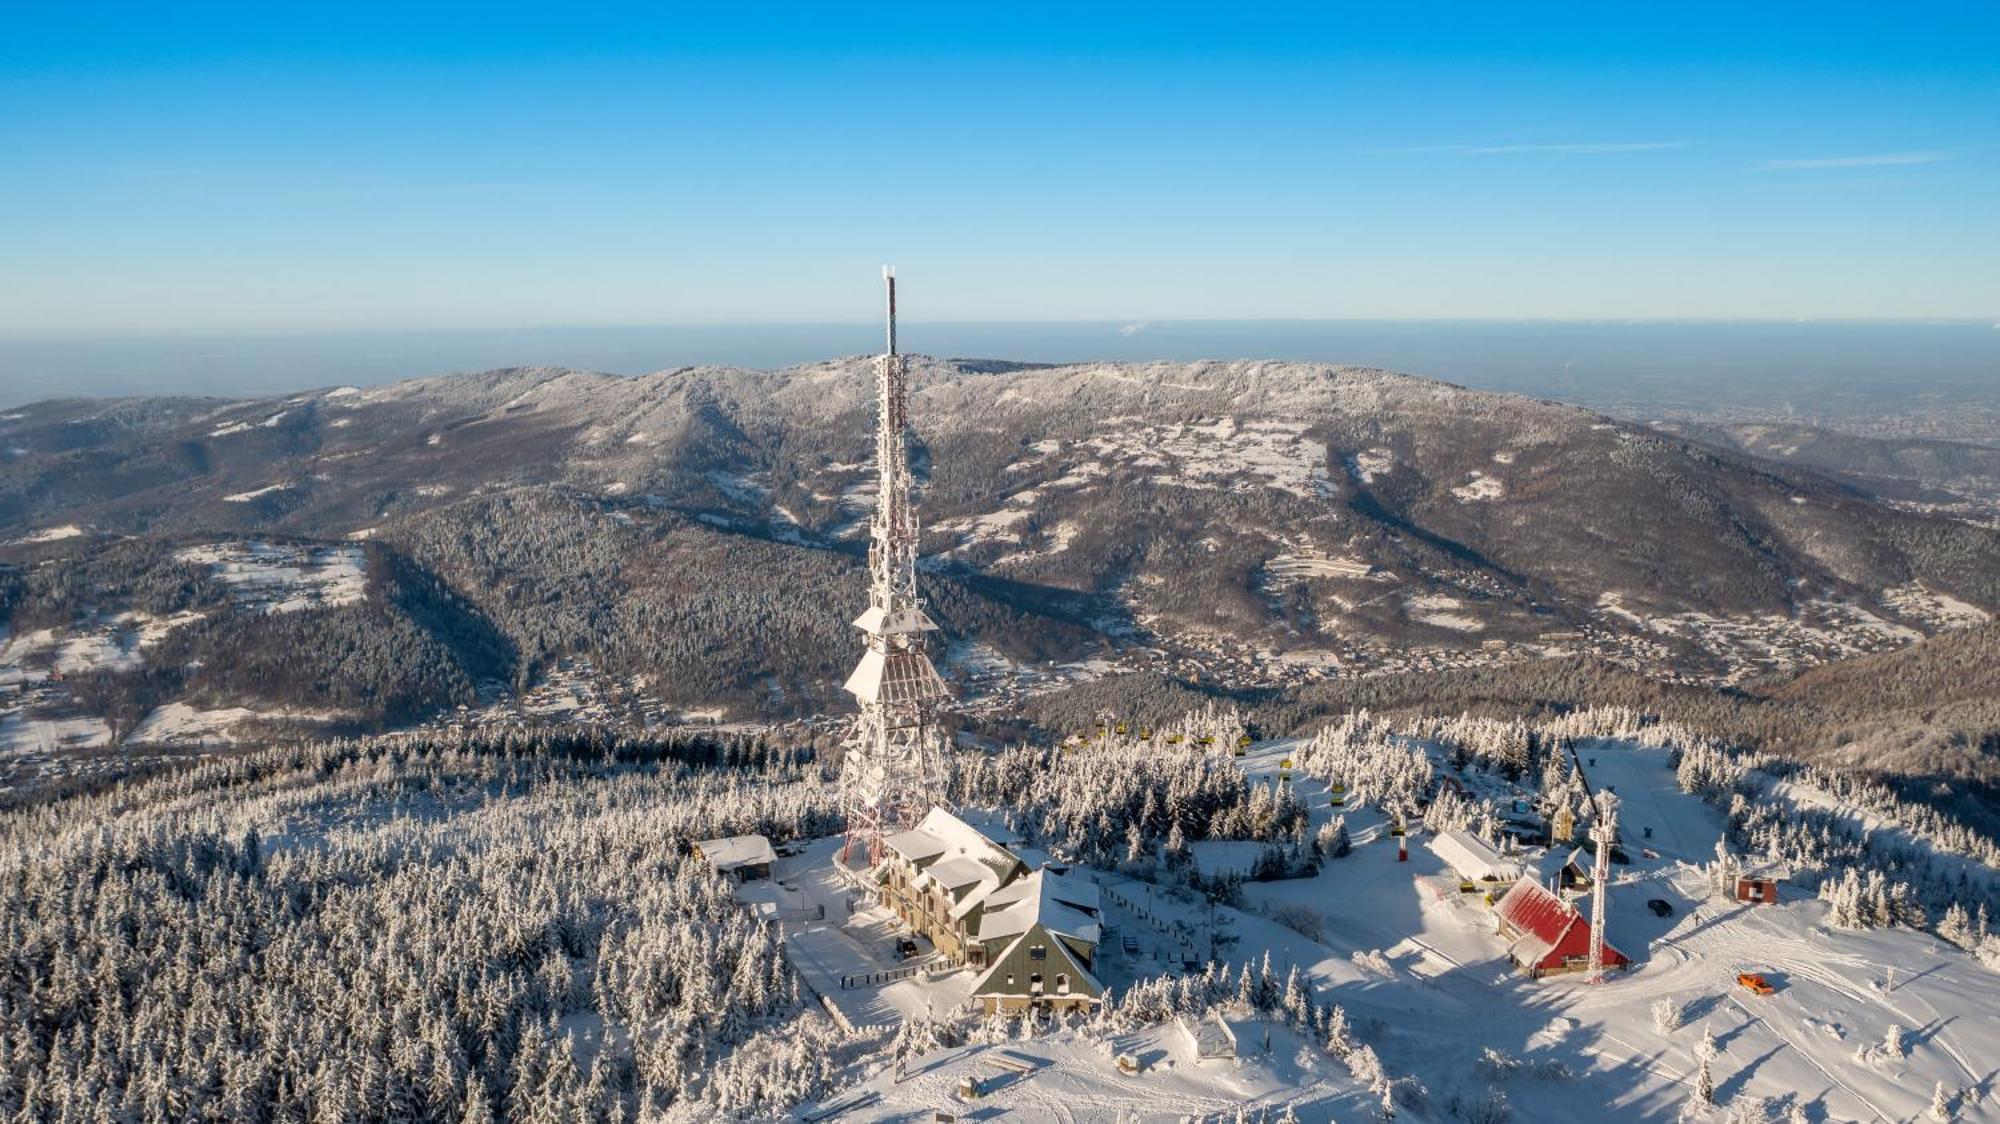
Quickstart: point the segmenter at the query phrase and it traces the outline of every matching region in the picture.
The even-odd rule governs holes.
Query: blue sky
[[[846,320],[874,315],[876,264],[898,264],[912,317],[942,320],[1251,318],[2000,317],[2000,4],[1774,4],[1041,6],[669,6],[0,4],[0,335]]]

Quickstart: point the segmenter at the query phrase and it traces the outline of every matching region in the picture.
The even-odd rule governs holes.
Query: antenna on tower
[[[887,341],[886,354],[890,357],[897,356],[896,311],[896,295],[895,274],[894,265],[883,265],[882,272],[886,288],[887,316]]]

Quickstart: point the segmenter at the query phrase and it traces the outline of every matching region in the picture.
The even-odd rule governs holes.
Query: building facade
[[[1102,1000],[1104,989],[1092,971],[1101,934],[1099,888],[1087,878],[1048,868],[1031,870],[1014,852],[942,808],[932,807],[916,828],[883,838],[883,859],[873,872],[880,899],[910,930],[928,939],[944,958],[980,972],[972,996],[989,1012],[1016,1014],[1038,1009],[1066,1010],[1087,1008]]]

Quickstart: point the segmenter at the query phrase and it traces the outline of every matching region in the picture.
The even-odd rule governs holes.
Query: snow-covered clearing
[[[176,702],[159,707],[146,716],[126,737],[127,744],[137,745],[160,744],[233,744],[235,739],[228,734],[229,729],[240,722],[259,717],[258,712],[242,707],[202,710],[185,703]]]
[[[263,496],[288,490],[293,486],[281,483],[269,485],[253,490],[227,495],[223,497],[224,502],[243,503],[251,502]]]
[[[1216,489],[1251,481],[1307,498],[1335,495],[1337,486],[1327,473],[1328,452],[1324,443],[1305,438],[1305,423],[1267,419],[1239,420],[1226,416],[1214,422],[1111,428],[1074,443],[1077,449],[1092,453],[1097,459],[1072,466],[1064,478],[1049,482],[1061,486],[1077,475],[1086,479],[1093,474],[1086,466],[1095,463],[1100,474],[1108,464],[1145,469],[1155,483]]]
[[[1377,574],[1373,565],[1361,559],[1326,557],[1310,555],[1286,554],[1274,557],[1266,563],[1265,568],[1270,575],[1283,578],[1324,577],[1356,579],[1383,576]]]
[[[1452,495],[1462,503],[1473,503],[1500,499],[1505,493],[1505,487],[1499,478],[1475,471],[1470,474],[1468,481],[1452,489]]]
[[[73,523],[59,526],[41,529],[13,541],[14,545],[42,544],[81,536],[87,533],[84,529]]]
[[[1460,632],[1480,632],[1486,627],[1484,622],[1461,611],[1466,607],[1461,600],[1447,595],[1434,594],[1411,596],[1405,600],[1406,613],[1411,620]]]
[[[54,718],[33,718],[17,713],[0,714],[0,751],[9,754],[32,754],[51,755],[63,750],[100,748],[110,744],[111,732],[104,719],[92,717]]]
[[[229,585],[239,602],[263,607],[266,612],[287,612],[315,608],[329,608],[358,602],[366,596],[365,549],[360,546],[306,546],[253,541],[202,545],[181,549],[175,556],[186,563],[211,566],[214,577]]]
[[[934,525],[935,530],[958,534],[961,540],[960,548],[989,543],[1004,543],[1019,544],[1024,540],[1020,526],[1032,517],[1032,512],[1024,510],[1002,510],[981,515],[941,520]]]
[[[71,635],[57,646],[54,667],[65,674],[96,670],[124,671],[138,668],[144,662],[138,651],[138,636],[134,631],[120,629]]]

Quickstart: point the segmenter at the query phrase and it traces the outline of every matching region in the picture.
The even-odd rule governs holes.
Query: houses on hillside
[[[990,1012],[1085,1008],[1101,1000],[1104,988],[1091,971],[1101,937],[1099,888],[1088,879],[1047,868],[1032,871],[1012,851],[944,809],[934,806],[916,828],[883,838],[884,856],[873,875],[881,901],[915,932],[926,937],[947,958],[982,971],[972,993]]]

